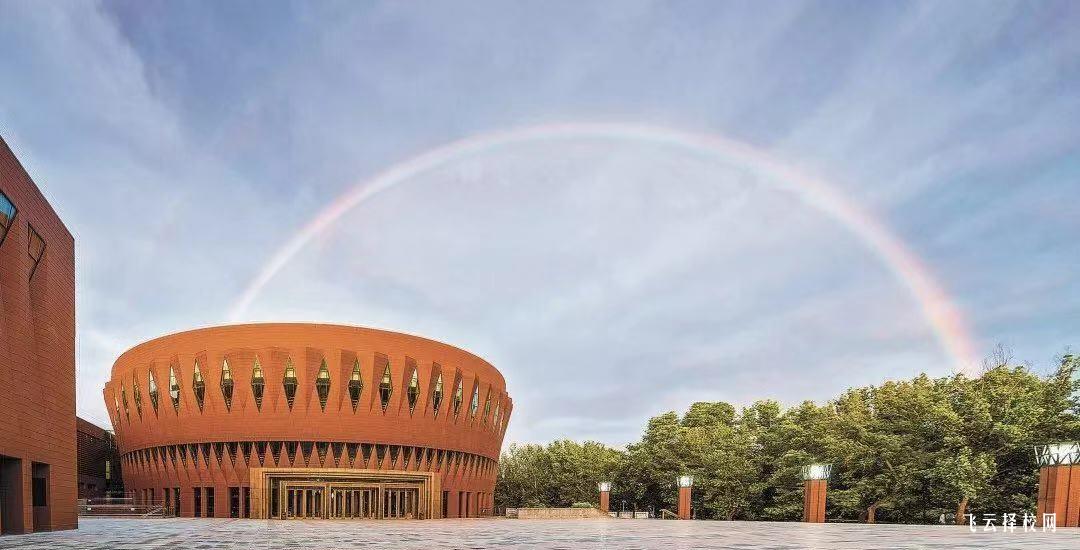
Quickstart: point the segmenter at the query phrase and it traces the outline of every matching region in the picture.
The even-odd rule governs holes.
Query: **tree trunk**
[[[963,525],[966,523],[965,516],[966,509],[968,504],[969,498],[965,495],[959,503],[956,510],[955,525]]]
[[[866,519],[866,523],[871,524],[876,523],[876,510],[879,506],[879,503],[875,503],[867,508]]]

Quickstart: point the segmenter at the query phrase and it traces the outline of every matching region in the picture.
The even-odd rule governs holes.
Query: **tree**
[[[651,417],[640,439],[622,451],[594,442],[555,441],[547,445],[510,445],[500,460],[496,499],[499,506],[568,506],[576,502],[595,502],[597,481],[611,480],[613,502],[625,501],[637,509],[675,509],[677,476],[690,473],[695,479],[693,505],[698,518],[796,520],[802,513],[801,468],[815,461],[833,464],[828,512],[829,518],[916,523],[936,522],[943,513],[964,522],[964,514],[1034,511],[1039,470],[1032,449],[1036,444],[1080,440],[1080,357],[1066,353],[1053,373],[1040,377],[1025,365],[1012,365],[1011,353],[1000,345],[978,378],[960,374],[934,379],[925,376],[852,389],[821,405],[808,401],[785,410],[776,401],[760,400],[740,410],[724,402],[694,402],[682,416],[673,411]]]

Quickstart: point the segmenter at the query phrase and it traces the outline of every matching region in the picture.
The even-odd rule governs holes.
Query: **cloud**
[[[1077,8],[1070,3],[994,4],[974,12],[965,4],[663,3],[646,2],[440,5],[300,3],[296,4],[6,3],[0,27],[0,130],[76,236],[78,261],[78,412],[104,424],[100,390],[118,351],[159,334],[216,323],[273,251],[346,187],[430,147],[483,131],[547,121],[626,120],[725,133],[825,175],[882,217],[922,255],[971,317],[987,348],[1005,339],[1021,358],[1048,359],[1079,332],[1080,284],[1067,276],[1080,253],[1071,201],[1079,191],[1077,159],[1080,64]],[[859,242],[820,214],[732,165],[643,146],[583,142],[518,147],[455,164],[408,183],[355,210],[275,278],[251,309],[252,318],[325,320],[387,327],[445,340],[484,355],[506,374],[516,406],[509,439],[535,441],[567,436],[621,443],[634,439],[647,416],[700,399],[824,399],[849,386],[925,372],[944,374],[950,367],[909,297]]]

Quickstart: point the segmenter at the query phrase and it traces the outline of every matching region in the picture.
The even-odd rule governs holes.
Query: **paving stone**
[[[888,525],[636,520],[540,520],[460,519],[416,521],[239,520],[207,519],[126,519],[82,518],[79,530],[0,537],[0,549],[10,548],[51,550],[246,549],[287,550],[299,549],[408,548],[431,550],[470,548],[580,550],[605,548],[663,550],[740,548],[745,549],[797,549],[860,550],[906,548],[954,550],[965,549],[1027,548],[1045,550],[1080,548],[1080,528],[1062,528],[1055,532],[995,532],[972,532],[965,526]]]

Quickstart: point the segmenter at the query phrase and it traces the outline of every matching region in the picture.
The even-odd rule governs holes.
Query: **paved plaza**
[[[493,519],[409,521],[289,521],[189,519],[161,519],[155,520],[83,518],[77,531],[0,537],[0,548],[41,549],[88,549],[119,550],[180,549],[421,548],[427,550],[459,548],[528,548],[581,550],[590,548],[645,549],[669,550],[715,548],[860,550],[902,548],[938,549],[1029,548],[1043,550],[1080,548],[1080,529],[1059,529],[1056,533],[1028,532],[970,532],[967,527],[890,525],[634,520],[515,520]]]

